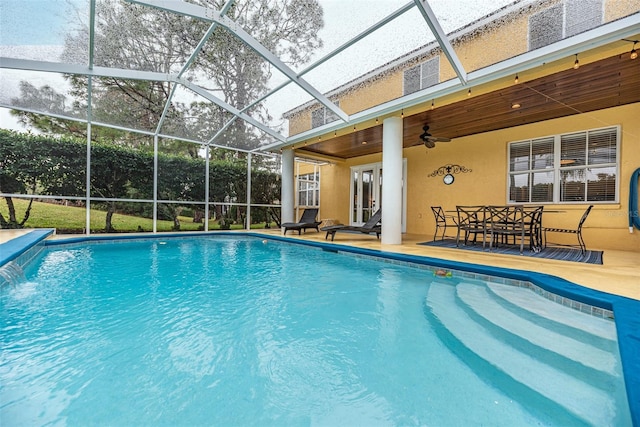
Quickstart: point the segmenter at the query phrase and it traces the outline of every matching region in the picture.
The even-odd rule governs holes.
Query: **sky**
[[[24,59],[56,60],[62,51],[65,33],[62,29],[68,21],[68,17],[65,12],[70,4],[80,0],[0,0],[0,56]],[[17,96],[18,92],[14,82],[17,76],[24,75],[24,72],[0,69],[0,95],[3,99]],[[9,113],[8,109],[0,108],[0,127],[21,131],[26,130]]]
[[[0,45],[53,45],[62,44],[64,40],[64,33],[55,30],[63,27],[67,18],[64,13],[69,2],[65,0],[1,0],[0,5]]]
[[[88,0],[0,0],[0,56],[16,58],[56,61],[62,50],[62,45],[72,17],[69,5],[87,5]],[[419,11],[415,7],[385,27],[304,76],[306,80],[321,92],[325,93],[405,53],[432,41],[433,37]],[[409,0],[320,0],[324,11],[325,27],[318,33],[324,42],[324,48],[316,53],[312,60],[317,60],[384,17],[406,4]],[[449,32],[477,19],[506,4],[510,4],[513,0],[429,0],[430,4],[445,31]],[[286,111],[311,99],[311,97],[294,84],[289,84],[287,88],[270,97],[268,105],[271,115],[277,118]],[[21,79],[27,79],[38,85],[46,83],[47,73],[33,73],[0,69],[0,99],[4,102],[18,95],[17,82]],[[8,115],[8,110],[0,108],[0,127],[25,130]],[[285,78],[276,72],[273,86]],[[305,64],[295,71],[304,69]]]

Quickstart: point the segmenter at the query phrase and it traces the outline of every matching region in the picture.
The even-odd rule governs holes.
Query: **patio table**
[[[555,213],[559,210],[544,211],[544,205],[478,205],[476,206],[457,206],[456,210],[447,210],[446,213],[456,213],[458,217],[458,231],[455,244],[459,244],[461,233],[464,233],[464,245],[469,244],[470,233],[474,235],[472,243],[476,245],[478,233],[482,235],[482,245],[486,246],[488,235],[490,250],[497,242],[493,240],[500,237],[503,243],[508,243],[509,236],[513,236],[514,244],[518,233],[513,232],[518,225],[523,228],[523,236],[529,239],[529,248],[535,252],[539,252],[543,249],[542,238],[542,220],[543,212]],[[491,212],[500,212],[504,213],[497,224],[498,218],[492,218]]]

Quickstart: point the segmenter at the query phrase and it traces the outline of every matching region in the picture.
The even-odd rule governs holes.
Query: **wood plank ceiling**
[[[584,65],[577,69],[570,69],[523,83],[515,84],[493,92],[472,97],[468,99],[409,116],[405,116],[403,122],[403,144],[405,148],[423,144],[419,137],[425,124],[430,126],[429,131],[433,136],[455,138],[547,120],[631,103],[640,102],[640,60],[632,60],[627,55],[619,55]],[[297,148],[298,155],[308,152],[344,159],[382,152],[382,124],[372,127]],[[512,103],[520,103],[520,108],[512,109]]]

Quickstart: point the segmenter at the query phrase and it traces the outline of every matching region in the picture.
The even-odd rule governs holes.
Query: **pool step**
[[[614,377],[619,376],[619,369],[617,360],[614,354],[583,341],[548,329],[531,320],[521,317],[516,313],[501,306],[483,284],[476,284],[463,282],[456,285],[456,295],[472,318],[483,325],[487,330],[508,343],[527,353],[535,352],[540,359],[555,366],[561,366],[567,372],[585,379],[600,382],[609,380],[609,376]],[[573,318],[573,314],[582,314],[572,309],[573,313],[564,313],[567,319]]]
[[[616,416],[614,399],[604,391],[567,373],[562,369],[542,362],[536,358],[498,339],[479,323],[475,321],[465,309],[457,303],[456,286],[434,282],[430,286],[427,297],[427,305],[433,315],[455,341],[462,345],[464,351],[468,351],[497,371],[489,375],[493,381],[497,378],[496,373],[503,374],[505,382],[513,388],[523,387],[534,394],[533,400],[545,400],[551,407],[560,406],[575,417],[574,422],[583,422],[587,424],[603,426],[612,424]]]
[[[556,304],[550,309],[549,300],[527,288],[489,282],[488,290],[500,299],[500,302],[509,307],[514,307],[527,313],[537,322],[542,320],[549,324],[570,330],[572,334],[580,335],[585,334],[589,336],[592,341],[595,336],[603,342],[602,346],[608,348],[617,345],[615,322],[588,314],[560,304]]]

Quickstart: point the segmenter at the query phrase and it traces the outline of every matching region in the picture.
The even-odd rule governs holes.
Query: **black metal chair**
[[[537,253],[540,252],[543,246],[542,237],[542,218],[544,206],[523,206],[524,222],[526,227],[524,236],[529,237],[530,249]]]
[[[499,238],[508,243],[508,237],[513,237],[514,245],[518,236],[520,241],[520,254],[523,254],[526,231],[528,227],[525,223],[525,216],[523,206],[488,206],[486,220],[489,236],[489,250],[491,251],[493,247],[498,245]]]
[[[436,227],[433,240],[435,241],[437,238],[439,229],[443,228],[441,241],[445,239],[447,227],[457,227],[457,222],[456,218],[452,215],[447,215],[441,206],[431,206],[435,219],[435,223]]]
[[[457,225],[456,248],[459,246],[461,232],[464,233],[464,244],[467,245],[469,241],[469,237],[473,234],[473,243],[476,243],[478,234],[482,234],[482,242],[483,248],[485,248],[487,232],[486,221],[486,206],[457,206],[457,214],[458,218]]]
[[[586,210],[582,216],[576,229],[552,228],[543,228],[544,232],[544,247],[546,247],[548,243],[547,236],[547,232],[552,233],[563,233],[576,234],[578,242],[578,245],[560,244],[552,243],[552,245],[556,246],[579,247],[583,256],[586,251],[586,245],[582,236],[582,229],[583,225],[587,218],[590,212],[594,205],[590,205]]]

